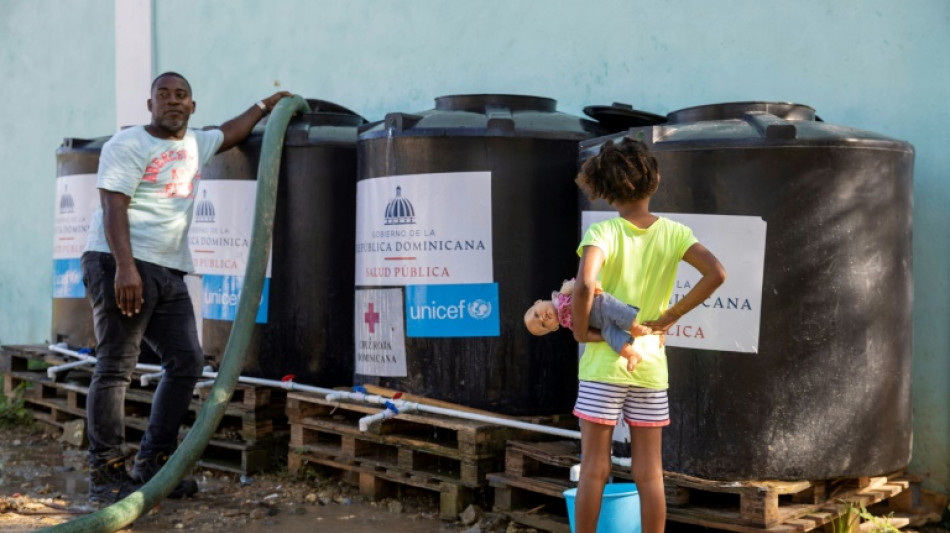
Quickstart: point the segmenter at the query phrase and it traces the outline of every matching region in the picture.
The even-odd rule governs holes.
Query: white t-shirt
[[[223,133],[217,129],[205,131],[189,129],[182,140],[160,139],[149,134],[143,126],[135,126],[116,133],[102,148],[97,179],[97,188],[121,193],[131,197],[128,213],[132,252],[135,259],[187,272],[194,270],[187,240],[188,231],[192,220],[194,200],[201,167],[211,159],[223,142]],[[92,216],[85,250],[111,253],[104,231],[101,205]]]

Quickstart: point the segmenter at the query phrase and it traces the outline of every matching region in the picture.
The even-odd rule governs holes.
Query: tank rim
[[[816,120],[816,111],[813,107],[803,104],[787,101],[747,100],[705,104],[683,108],[670,112],[667,116],[669,124],[720,120],[741,119],[747,112],[765,112],[787,120],[803,120],[812,121]]]
[[[541,96],[498,93],[473,93],[471,94],[456,94],[439,96],[435,98],[435,110],[442,111],[459,111],[484,112],[487,105],[505,107],[513,111],[529,111],[556,112],[556,99]]]

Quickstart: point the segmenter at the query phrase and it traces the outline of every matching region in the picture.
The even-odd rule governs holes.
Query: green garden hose
[[[44,532],[111,533],[129,525],[168,496],[180,481],[197,463],[211,437],[221,421],[244,365],[262,293],[275,217],[277,186],[284,138],[287,126],[293,114],[310,112],[309,106],[303,97],[282,98],[274,109],[266,125],[258,168],[255,213],[248,260],[235,318],[218,373],[208,398],[183,442],[161,470],[141,488],[124,499],[95,513],[39,531]]]

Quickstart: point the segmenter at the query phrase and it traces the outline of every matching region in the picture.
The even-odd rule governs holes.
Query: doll
[[[636,319],[639,309],[623,302],[604,292],[598,286],[590,315],[590,326],[600,331],[599,337],[594,332],[589,340],[594,341],[602,340],[623,358],[627,359],[627,370],[632,372],[641,358],[632,345],[634,337],[650,334],[651,329],[639,324]],[[564,281],[559,291],[552,292],[551,300],[537,300],[524,315],[525,326],[532,335],[541,336],[556,330],[561,326],[572,329],[572,313],[571,308],[574,279]]]

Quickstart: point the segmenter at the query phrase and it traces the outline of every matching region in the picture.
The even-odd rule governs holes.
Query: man
[[[203,354],[198,341],[195,318],[183,276],[193,269],[187,238],[201,166],[215,155],[245,140],[256,123],[284,97],[291,94],[283,90],[260,101],[218,128],[205,131],[188,129],[188,121],[196,106],[189,82],[179,73],[165,72],[154,79],[147,104],[152,116],[150,125],[127,128],[114,135],[102,148],[97,180],[101,204],[93,216],[81,263],[87,295],[93,308],[97,362],[87,398],[90,463],[90,501],[109,504],[123,498],[154,476],[177,446],[178,433],[203,366]],[[124,400],[143,338],[161,359],[165,373],[154,395],[149,421],[131,475],[127,470],[124,452]],[[193,480],[185,480],[177,486],[171,497],[190,496],[198,490]]]

